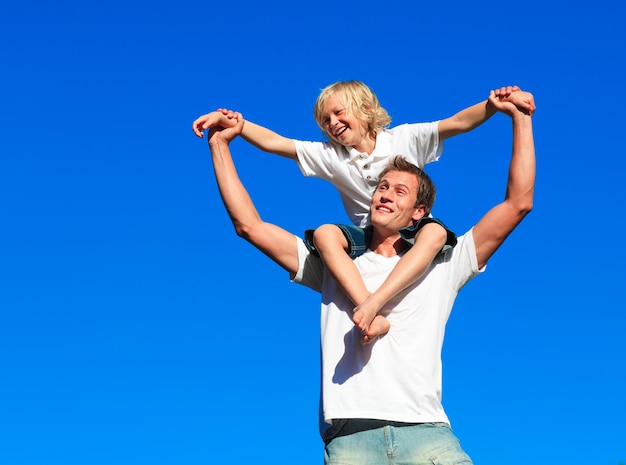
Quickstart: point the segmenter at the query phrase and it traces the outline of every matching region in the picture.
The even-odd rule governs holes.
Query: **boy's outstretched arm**
[[[246,120],[241,136],[245,140],[263,151],[271,153],[296,160],[296,149],[295,142],[291,139],[280,135],[266,128]]]
[[[462,110],[450,117],[439,121],[438,128],[440,141],[453,136],[471,131],[489,119],[497,111],[492,102],[488,99]],[[508,86],[495,90],[495,95],[500,101],[513,103],[522,111],[528,114],[532,114],[535,110],[534,99],[531,93],[522,91],[518,86]]]
[[[240,136],[245,140],[263,151],[286,157],[292,159],[296,159],[296,148],[293,140],[278,134],[264,127],[246,120]],[[230,110],[222,109],[201,116],[193,122],[192,127],[195,134],[199,137],[203,137],[203,131],[218,126],[225,128],[233,127],[237,124],[236,113]]]

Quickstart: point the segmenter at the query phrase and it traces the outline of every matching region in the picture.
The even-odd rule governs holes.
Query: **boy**
[[[362,343],[369,343],[389,330],[389,323],[379,312],[389,300],[412,283],[418,280],[432,260],[443,250],[456,244],[456,237],[439,221],[428,216],[404,232],[414,244],[379,288],[372,293],[367,289],[352,260],[366,250],[369,215],[369,200],[378,180],[378,174],[392,156],[402,155],[419,167],[438,159],[443,150],[443,141],[452,136],[470,131],[490,118],[496,111],[488,99],[469,107],[446,119],[429,123],[404,124],[387,130],[391,119],[372,90],[361,81],[340,81],[323,89],[317,99],[314,110],[315,121],[328,137],[328,142],[307,142],[290,139],[246,120],[241,136],[260,149],[296,160],[303,174],[328,180],[338,189],[347,212],[354,225],[323,225],[315,230],[306,232],[307,245],[318,252],[330,272],[355,305],[353,321],[363,334]],[[230,110],[220,110],[198,117],[191,126],[198,137],[203,137],[203,131],[215,126],[230,127],[236,125],[237,115]],[[522,91],[514,85],[496,90],[497,99],[511,102],[527,113],[532,113],[535,109],[532,95]],[[399,189],[385,195],[401,196],[405,194]]]

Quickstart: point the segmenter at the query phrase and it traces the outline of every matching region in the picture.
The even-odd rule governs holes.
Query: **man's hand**
[[[512,93],[508,93],[504,88],[503,88],[490,91],[489,100],[490,104],[498,111],[502,112],[512,117],[517,113],[520,112],[531,116],[535,110],[534,98],[533,95],[527,92],[519,91],[513,91]]]
[[[220,143],[224,143],[227,145],[236,137],[241,134],[245,122],[243,116],[237,112],[232,112],[232,117],[227,119],[235,125],[228,127],[224,127],[220,125],[215,125],[210,127],[208,139],[209,144]],[[216,114],[220,112],[212,112]]]
[[[518,109],[524,113],[532,116],[536,108],[534,101],[534,97],[531,93],[523,91],[517,86],[508,86],[506,87],[502,87],[493,91],[495,95],[500,101],[513,103]]]

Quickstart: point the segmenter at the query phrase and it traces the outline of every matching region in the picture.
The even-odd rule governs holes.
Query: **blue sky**
[[[93,3],[60,1],[6,4],[0,17],[0,109],[0,462],[4,465],[82,465],[247,463],[264,460],[305,465],[322,463],[322,444],[317,432],[319,331],[318,295],[289,282],[286,273],[234,234],[217,192],[206,142],[193,136],[190,124],[198,115],[222,106],[240,110],[245,117],[289,137],[318,141],[320,134],[311,113],[318,90],[337,80],[360,79],[372,87],[396,123],[438,120],[487,97],[489,89],[513,83],[534,93],[538,108],[534,120],[538,166],[535,209],[491,260],[487,272],[462,290],[449,323],[444,352],[444,404],[462,444],[477,464],[555,463],[613,465],[626,461],[625,306],[622,295],[626,254],[616,241],[624,227],[620,206],[626,198],[624,151],[620,142],[626,102],[624,60],[626,36],[614,3],[529,2],[511,8],[492,1],[419,6],[418,2],[239,2],[231,4],[118,1]],[[435,213],[461,234],[503,197],[511,143],[510,121],[497,115],[474,131],[447,141],[441,161],[426,167],[439,188]],[[338,196],[325,182],[303,178],[293,161],[260,152],[239,139],[231,145],[239,171],[263,217],[296,233],[322,223],[346,221]]]

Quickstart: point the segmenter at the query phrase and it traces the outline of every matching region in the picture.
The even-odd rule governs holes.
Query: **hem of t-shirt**
[[[366,419],[387,421],[407,423],[444,423],[450,426],[450,421],[446,415],[423,415],[413,416],[375,412],[374,411],[366,412],[359,411],[358,413],[352,413],[348,412],[326,415],[325,416],[324,422],[328,424],[332,424],[333,419]]]

